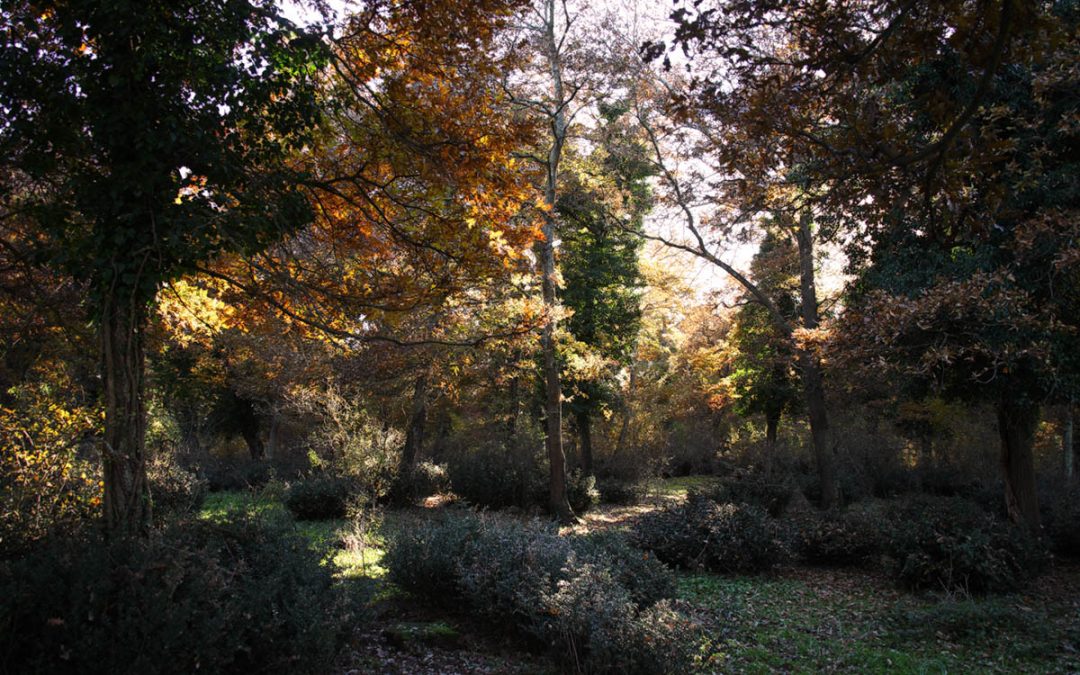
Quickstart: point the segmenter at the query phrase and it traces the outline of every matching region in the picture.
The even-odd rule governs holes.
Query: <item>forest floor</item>
[[[788,566],[765,575],[723,576],[706,573],[679,573],[679,596],[693,607],[709,638],[702,648],[709,655],[707,672],[762,673],[777,672],[924,673],[1080,673],[1080,561],[1057,560],[1051,570],[1020,593],[976,598],[899,590],[883,570],[870,567],[837,569]],[[543,674],[559,672],[551,661],[502,628],[475,619],[463,608],[433,607],[398,590],[385,579],[381,550],[387,534],[431,515],[428,509],[390,510],[366,532],[356,532],[347,520],[296,524],[344,578],[375,585],[371,619],[357,629],[339,658],[339,673],[518,673]],[[604,506],[587,515],[574,532],[622,526],[636,515],[682,497],[698,478],[660,482],[646,504],[630,507]],[[232,493],[216,493],[204,505],[203,517],[213,517],[237,509],[284,510],[279,501]]]

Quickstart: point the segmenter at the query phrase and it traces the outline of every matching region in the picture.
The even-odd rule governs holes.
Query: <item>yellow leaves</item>
[[[234,325],[236,309],[219,298],[225,293],[224,282],[202,276],[177,280],[159,292],[157,314],[167,329],[179,343],[186,346],[196,341],[206,341],[214,334]]]

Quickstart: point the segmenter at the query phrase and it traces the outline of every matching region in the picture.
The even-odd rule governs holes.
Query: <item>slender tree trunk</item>
[[[550,507],[553,514],[563,523],[575,522],[576,518],[569,504],[566,492],[566,462],[562,443],[561,378],[557,358],[555,337],[559,304],[557,294],[557,278],[555,256],[556,223],[555,216],[559,167],[568,129],[566,110],[567,96],[564,89],[560,44],[556,37],[556,12],[554,0],[547,0],[544,6],[544,42],[551,83],[551,96],[556,108],[550,113],[551,142],[545,167],[543,234],[544,240],[538,243],[543,301],[549,316],[542,333],[543,371],[545,390],[545,412],[546,435],[545,442],[550,468]]]
[[[549,495],[551,512],[563,523],[570,523],[576,520],[568,501],[566,482],[566,467],[561,435],[562,424],[561,415],[561,385],[554,341],[554,322],[552,319],[544,329],[542,337],[543,361],[543,370],[545,382],[545,444],[549,461],[550,473]]]
[[[781,415],[776,411],[768,411],[766,414],[766,450],[770,461],[772,460],[776,447],[778,432],[778,427]]]
[[[416,464],[423,447],[427,417],[428,389],[428,373],[424,372],[416,378],[411,404],[410,419],[399,467],[399,476],[405,480],[410,476]]]
[[[632,362],[629,369],[629,380],[625,396],[623,398],[623,417],[617,439],[612,454],[614,456],[621,454],[625,448],[626,441],[629,433],[633,415],[633,410],[630,399],[636,387],[636,381],[637,373]]]
[[[1062,448],[1064,463],[1064,475],[1067,483],[1073,483],[1075,476],[1074,422],[1074,409],[1071,402],[1065,406],[1064,415],[1062,437]]]
[[[1034,531],[1039,531],[1040,519],[1036,489],[1032,448],[1039,419],[1039,409],[1037,405],[1021,403],[1004,398],[998,405],[998,426],[1001,443],[1000,463],[1005,480],[1005,500],[1008,517],[1014,523],[1027,525]]]
[[[593,453],[591,433],[591,417],[588,412],[580,411],[576,415],[576,424],[580,441],[580,457],[582,473],[585,475],[593,475]]]
[[[839,492],[835,472],[835,456],[826,403],[823,377],[819,357],[811,351],[800,349],[799,354],[804,393],[821,490],[821,505],[825,508],[836,506],[839,501]],[[803,326],[810,330],[817,328],[819,322],[815,280],[813,241],[809,214],[802,214],[799,220],[797,238],[800,262],[800,286]]]
[[[134,293],[126,297],[111,289],[104,299],[100,330],[104,387],[105,419],[103,443],[104,513],[107,531],[116,535],[146,533],[151,519],[151,501],[146,472],[145,440],[146,418],[144,403],[144,365],[145,357],[143,339],[144,309]]]

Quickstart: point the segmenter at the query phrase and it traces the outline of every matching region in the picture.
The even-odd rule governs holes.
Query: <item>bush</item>
[[[892,525],[886,532],[885,549],[894,561],[895,575],[903,586],[914,589],[932,589],[978,593],[1015,590],[1040,570],[1047,560],[1040,542],[1023,529],[997,520],[970,501],[958,498],[937,498],[925,496],[900,503],[886,521]]]
[[[556,645],[561,662],[569,669],[584,666],[588,673],[685,673],[691,663],[690,648],[700,637],[696,628],[684,615],[673,609],[669,601],[663,600],[641,611],[637,610],[626,589],[619,584],[606,567],[586,563],[573,568],[565,578],[559,580],[552,591],[542,592],[539,599],[541,614],[529,626],[531,632],[543,641]]]
[[[601,502],[611,504],[630,505],[642,503],[647,499],[649,490],[647,482],[609,478],[597,480],[597,489],[600,495]]]
[[[792,547],[805,562],[815,565],[833,565],[837,566],[858,564],[881,550],[880,530],[882,525],[881,513],[864,506],[855,506],[843,512],[811,513],[798,516],[792,520]]]
[[[771,480],[761,476],[745,473],[722,479],[712,485],[692,490],[695,494],[710,499],[719,504],[747,504],[760,508],[775,518],[780,516],[790,501],[794,486],[784,481]]]
[[[414,503],[429,496],[449,493],[451,489],[450,477],[445,465],[425,461],[417,464],[408,474],[399,476],[392,491],[392,497],[396,502],[404,504]]]
[[[1049,496],[1042,499],[1040,503],[1044,505],[1043,521],[1045,530],[1054,550],[1062,555],[1070,557],[1080,557],[1080,489],[1074,487],[1059,489]]]
[[[633,525],[632,536],[637,546],[654,552],[663,562],[689,569],[703,569],[716,572],[755,572],[769,569],[783,558],[784,552],[778,527],[769,519],[765,510],[746,504],[719,504],[698,494],[692,494],[686,502],[644,515]]]
[[[150,487],[154,516],[159,522],[170,516],[182,515],[195,512],[204,503],[208,490],[208,482],[182,467],[169,456],[160,453],[147,464],[147,477]]]
[[[597,506],[600,502],[600,494],[596,487],[596,480],[594,476],[585,474],[576,470],[567,475],[567,497],[572,510],[578,513],[583,513]]]
[[[546,508],[548,503],[547,465],[543,453],[543,439],[535,430],[523,429],[509,439],[491,440],[453,449],[447,458],[447,468],[454,493],[469,504],[483,508],[499,509],[513,506],[525,509],[532,507]]]
[[[53,542],[18,560],[0,566],[0,650],[4,655],[3,667],[11,672],[306,672],[325,671],[333,657],[353,607],[318,557],[286,522],[239,520],[225,523],[185,522],[155,533],[149,538]]]
[[[647,607],[668,598],[674,597],[676,593],[676,580],[673,572],[653,555],[632,546],[623,534],[611,531],[591,533],[575,541],[575,549],[581,559],[601,564],[607,561],[614,561],[615,567],[613,571],[617,582],[629,592],[632,601],[639,607]]]
[[[429,520],[413,524],[396,532],[391,539],[384,555],[383,564],[388,571],[390,580],[402,588],[436,601],[456,601],[462,595],[458,583],[459,577],[457,567],[465,552],[466,544],[478,537],[482,522],[478,518],[446,515],[437,520]]]
[[[288,509],[299,520],[317,520],[340,519],[346,516],[350,500],[354,493],[354,485],[349,479],[338,476],[321,474],[308,477],[297,481],[290,485],[285,497],[285,504]]]
[[[269,462],[246,459],[233,459],[213,458],[206,464],[205,471],[209,491],[213,492],[226,491],[238,491],[260,489],[273,478],[274,472]]]
[[[669,570],[643,552],[630,547],[615,534],[582,538],[561,537],[552,525],[498,520],[468,515],[447,518],[403,531],[392,540],[384,560],[394,581],[406,589],[435,600],[462,600],[493,621],[510,625],[553,650],[568,669],[590,672],[683,672],[690,666],[696,628],[662,598],[672,595],[675,581]]]
[[[373,500],[379,500],[387,496],[394,483],[399,465],[404,436],[400,431],[383,423],[363,407],[364,396],[331,384],[325,387],[304,387],[291,390],[288,397],[289,406],[296,412],[306,416],[313,422],[306,440],[309,448],[309,461],[314,468],[334,475],[348,478],[353,484],[354,490]]]

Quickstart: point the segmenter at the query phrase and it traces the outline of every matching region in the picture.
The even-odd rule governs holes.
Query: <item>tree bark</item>
[[[144,384],[145,356],[143,338],[144,308],[134,292],[126,296],[111,288],[104,298],[100,330],[104,387],[105,421],[102,447],[104,488],[103,504],[106,529],[112,534],[143,534],[148,530],[151,520],[151,498],[146,474]]]
[[[557,325],[558,307],[555,249],[556,226],[555,211],[560,160],[568,131],[566,111],[567,96],[564,89],[560,44],[556,37],[556,13],[554,0],[547,0],[544,5],[544,44],[551,83],[551,94],[554,107],[550,114],[551,142],[545,167],[544,208],[542,232],[544,239],[537,244],[544,305],[549,314],[542,333],[543,372],[545,388],[545,442],[550,468],[550,485],[549,496],[551,512],[564,524],[577,521],[567,499],[565,456],[562,443],[561,379],[556,350],[555,334]]]
[[[1005,398],[998,405],[998,427],[1001,444],[1000,462],[1005,481],[1005,500],[1008,517],[1013,523],[1026,525],[1036,532],[1040,529],[1040,519],[1036,489],[1032,448],[1039,419],[1039,409],[1036,405]]]
[[[636,388],[636,381],[637,373],[633,362],[629,367],[629,379],[626,391],[622,401],[623,417],[615,445],[611,456],[618,456],[624,451],[627,437],[629,433],[633,415],[633,409],[630,399]]]
[[[819,356],[803,347],[799,352],[804,393],[821,490],[821,507],[828,508],[836,506],[840,498],[835,472],[835,456],[826,403],[823,378]],[[800,289],[803,326],[810,331],[819,326],[818,307],[816,293],[813,244],[809,214],[802,214],[798,222],[797,239],[800,262]]]
[[[580,441],[580,457],[582,473],[585,475],[593,475],[593,452],[591,434],[591,418],[588,412],[580,411],[576,415],[576,424]]]

